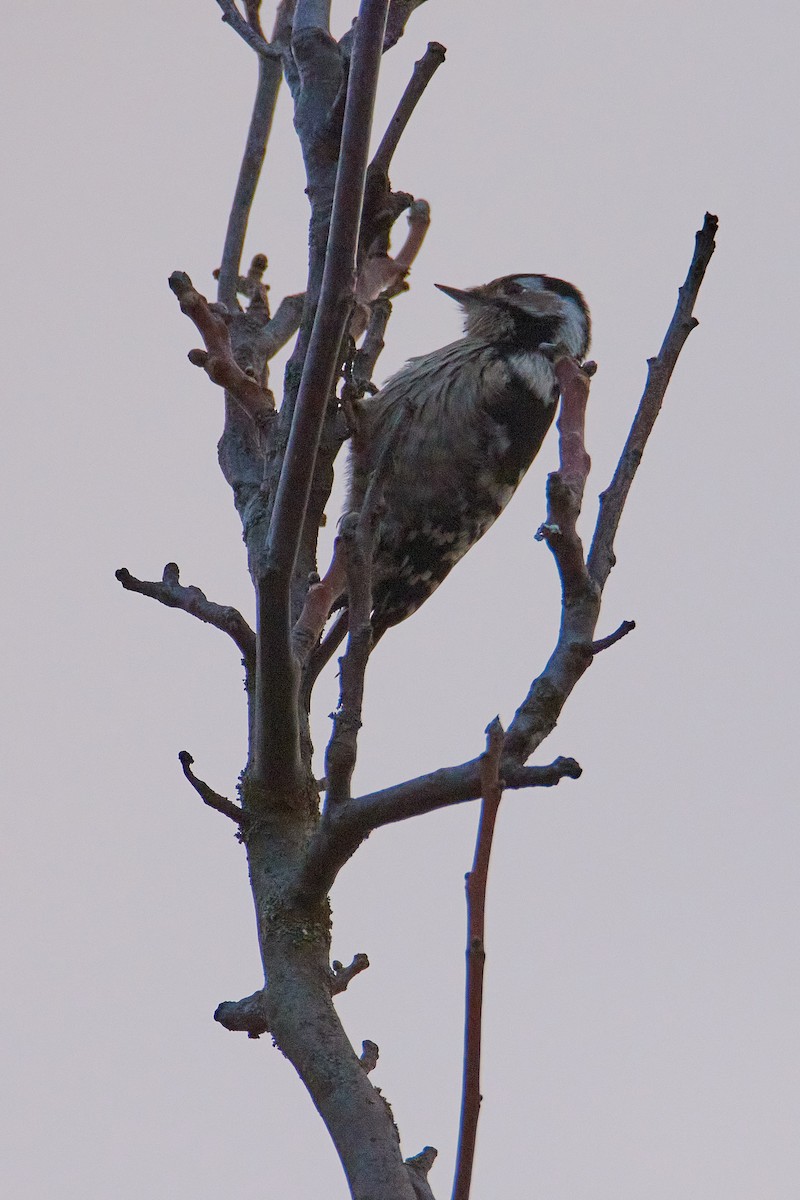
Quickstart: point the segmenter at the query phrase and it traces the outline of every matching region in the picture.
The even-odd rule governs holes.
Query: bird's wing
[[[503,429],[486,411],[486,402],[499,398],[509,383],[509,372],[492,347],[475,339],[463,339],[428,356],[413,360],[362,408],[359,434],[353,445],[350,507],[358,509],[371,472],[381,460],[385,463],[384,505],[376,533],[373,578],[376,634],[413,612],[435,589],[459,559],[493,522],[513,491],[503,484],[496,490],[497,460],[509,441]]]

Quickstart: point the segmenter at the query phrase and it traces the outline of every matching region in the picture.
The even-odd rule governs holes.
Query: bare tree
[[[716,219],[707,215],[661,351],[649,363],[647,383],[612,481],[604,492],[588,556],[575,529],[590,465],[584,444],[584,420],[593,369],[553,349],[561,399],[559,422],[560,466],[547,480],[547,517],[538,534],[553,553],[562,586],[562,620],[551,656],[522,699],[507,732],[495,718],[487,729],[487,750],[472,760],[356,797],[351,792],[370,648],[372,530],[381,501],[381,468],[376,468],[361,509],[341,526],[337,551],[347,585],[349,637],[341,665],[341,693],[321,784],[313,777],[309,711],[317,669],[316,631],[301,620],[317,583],[317,539],[332,486],[334,460],[358,421],[358,401],[369,388],[391,310],[430,221],[426,202],[392,189],[388,174],[398,141],[435,70],[444,60],[444,48],[432,42],[419,62],[371,163],[367,154],[381,54],[398,42],[419,0],[363,0],[351,30],[339,42],[331,35],[327,0],[281,0],[270,41],[260,27],[260,0],[218,0],[225,21],[249,44],[258,59],[258,86],[219,269],[216,301],[210,304],[182,271],[172,274],[169,285],[205,344],[188,355],[224,391],[225,421],[218,457],[242,522],[258,617],[254,631],[238,610],[210,601],[199,588],[182,584],[176,564],[166,565],[161,581],[140,581],[123,568],[116,574],[123,587],[179,608],[228,634],[243,657],[250,743],[236,803],[219,794],[194,774],[191,753],[179,755],[184,774],[204,802],[234,821],[247,852],[266,982],[251,997],[218,1005],[216,1021],[254,1038],[268,1032],[302,1078],[337,1147],[354,1198],[396,1200],[432,1196],[426,1177],[436,1152],[430,1146],[404,1162],[391,1110],[369,1079],[378,1048],[366,1041],[359,1056],[342,1028],[332,999],[369,963],[361,953],[347,966],[330,960],[329,890],[338,873],[374,828],[481,797],[483,806],[473,869],[467,878],[468,964],[463,1105],[454,1197],[465,1200],[469,1190],[478,1115],[484,906],[492,832],[503,789],[554,785],[581,772],[575,760],[560,758],[545,767],[525,765],[553,729],[570,693],[595,657],[634,628],[627,620],[611,635],[595,638],[603,589],[614,565],[614,534],[680,350],[696,322],[692,310],[713,248]],[[306,293],[285,298],[272,315],[263,278],[268,262],[260,253],[241,275],[244,240],[282,77],[291,91],[311,210]],[[279,407],[269,386],[269,361],[296,335]],[[410,217],[403,248],[390,255],[391,228],[403,212]]]

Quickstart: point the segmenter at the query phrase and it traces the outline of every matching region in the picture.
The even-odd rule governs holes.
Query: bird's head
[[[437,283],[437,288],[461,304],[465,314],[465,331],[467,336],[514,345],[517,349],[530,351],[545,343],[562,343],[576,359],[582,360],[589,349],[591,326],[589,309],[580,291],[564,280],[540,274],[516,274],[499,278],[488,283],[464,291]]]

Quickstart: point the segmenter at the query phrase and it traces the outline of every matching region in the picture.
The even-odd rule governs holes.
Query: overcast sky
[[[789,3],[532,3],[429,0],[383,65],[376,137],[429,39],[449,49],[395,157],[393,185],[430,200],[434,221],[407,295],[397,301],[379,376],[459,335],[459,311],[432,283],[470,286],[509,272],[552,272],[578,284],[592,306],[598,373],[592,389],[589,446],[594,465],[582,521],[588,535],[641,391],[647,357],[658,350],[706,210],[720,214],[720,232],[689,339],[624,515],[599,633],[634,617],[638,629],[592,666],[537,761],[569,753],[584,765],[581,780],[503,799],[490,882],[484,1083],[474,1200],[795,1200],[800,1192],[800,977],[798,925],[797,610],[797,8]],[[202,806],[181,777],[176,752],[190,749],[200,775],[228,795],[244,762],[245,714],[237,652],[218,632],[119,588],[115,568],[156,579],[169,559],[212,598],[253,613],[238,520],[215,460],[222,397],[185,358],[198,339],[165,285],[175,267],[210,292],[251,105],[256,63],[208,0],[10,6],[2,36],[4,345],[3,524],[3,850],[2,1175],[14,1200],[202,1200],[346,1196],[344,1179],[320,1121],[291,1069],[269,1043],[227,1033],[210,1019],[217,1002],[250,994],[262,983],[243,852],[225,821]],[[430,1179],[437,1197],[448,1197],[458,1116],[463,988],[463,875],[471,859],[477,807],[467,806],[376,833],[342,874],[333,893],[336,956],[368,952],[373,966],[336,1002],[355,1044],[370,1037],[382,1051],[373,1079],[393,1105],[407,1155],[431,1142],[441,1153]],[[533,540],[557,448],[551,437],[506,514],[418,615],[383,640],[371,665],[357,788],[362,791],[476,755],[495,712],[507,723],[558,634],[558,579],[547,549]],[[304,287],[306,202],[287,94],[283,92],[246,253],[267,252],[273,299]],[[315,739],[323,747],[336,690],[332,674],[320,688]],[[337,5],[336,32],[346,29],[353,8]]]

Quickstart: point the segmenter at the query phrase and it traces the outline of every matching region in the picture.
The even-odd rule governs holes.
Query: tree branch
[[[230,1031],[247,1033],[249,1038],[256,1039],[270,1030],[267,1015],[267,1002],[266,989],[261,989],[239,1001],[226,1001],[219,1004],[213,1015],[214,1020]]]
[[[333,729],[326,753],[327,788],[325,810],[349,802],[352,775],[356,764],[358,735],[360,729],[365,674],[372,647],[372,565],[374,536],[391,454],[390,450],[382,456],[371,476],[360,512],[347,515],[342,522],[340,534],[334,552],[343,555],[347,585],[349,634],[347,650],[341,662],[340,702],[333,719]]]
[[[222,11],[222,21],[227,24],[262,58],[278,58],[278,53],[264,38],[260,28],[243,17],[233,0],[216,0]]]
[[[506,754],[523,763],[551,732],[570,693],[594,658],[594,636],[603,588],[614,562],[613,540],[632,481],[648,437],[652,429],[677,358],[696,321],[691,313],[714,246],[717,218],[707,214],[702,228],[697,235],[694,255],[659,357],[649,362],[648,381],[610,487],[601,496],[600,509],[587,567],[584,563],[581,543],[572,523],[579,510],[584,484],[579,477],[589,461],[577,435],[581,426],[579,386],[575,391],[566,432],[570,435],[561,447],[563,479],[548,479],[548,499],[551,504],[547,523],[541,532],[556,557],[562,582],[562,621],[557,645],[543,672],[533,682],[506,734]],[[563,359],[556,369],[580,384],[571,367]]]
[[[243,809],[238,805],[217,793],[207,784],[195,776],[191,769],[194,759],[188,751],[183,750],[177,754],[185,777],[207,805],[216,811],[226,816],[242,828],[245,824],[248,818]]]
[[[459,765],[440,769],[394,786],[353,799],[348,807],[347,818],[341,822],[359,828],[364,835],[381,826],[432,812],[439,809],[479,798],[482,794],[480,774],[481,757]],[[504,760],[501,765],[503,787],[513,790],[534,787],[554,787],[564,778],[578,779],[582,773],[579,765],[573,758],[559,757],[548,765],[526,767]]]
[[[384,338],[392,310],[391,300],[379,297],[370,303],[369,316],[363,341],[354,357],[352,373],[351,399],[354,400],[364,395],[371,385],[377,361],[385,346]],[[347,380],[343,392],[348,389]]]
[[[160,582],[144,581],[134,578],[126,568],[119,568],[114,575],[125,589],[153,598],[168,607],[180,609],[227,634],[235,643],[241,652],[246,669],[250,672],[255,666],[255,635],[243,616],[233,607],[220,605],[208,600],[202,590],[197,587],[180,585],[179,569],[176,563],[167,563]]]
[[[389,299],[409,289],[405,279],[415,259],[421,248],[430,225],[430,206],[423,198],[411,202],[408,211],[408,232],[403,245],[395,256],[390,255],[387,250],[379,250],[368,253],[361,263],[355,288],[355,308],[350,319],[349,334],[356,341],[367,328],[372,316],[372,305],[382,298]]]
[[[245,410],[257,424],[264,426],[274,420],[274,397],[258,381],[240,368],[234,359],[227,320],[220,313],[212,311],[205,297],[196,291],[189,276],[185,272],[174,271],[169,279],[169,286],[179,300],[181,311],[193,321],[204,341],[207,350],[191,350],[188,356],[193,365],[202,367],[213,381],[226,390]]]
[[[331,975],[330,979],[331,995],[339,994],[347,989],[348,985],[354,977],[370,967],[368,956],[364,953],[357,953],[349,965],[345,967],[339,960],[334,960],[331,965]]]
[[[591,646],[591,653],[595,655],[611,647],[636,628],[635,622],[631,620],[626,620],[621,623],[617,630],[603,638],[594,641]]]
[[[405,1164],[412,1182],[416,1200],[434,1200],[433,1193],[427,1180],[428,1174],[438,1154],[437,1150],[431,1146],[427,1146],[416,1155],[405,1160]]]
[[[404,34],[406,25],[411,15],[426,0],[390,0],[388,14],[382,47],[383,53],[392,48],[401,38]],[[339,43],[342,52],[347,56],[351,54],[357,27],[357,20],[354,20],[352,27],[344,34]]]
[[[273,357],[294,335],[299,327],[305,298],[303,293],[286,296],[282,301],[269,322],[263,329],[261,336],[261,347],[267,360]]]
[[[679,290],[677,306],[658,355],[648,360],[648,370],[645,389],[619,462],[610,485],[601,495],[599,513],[588,559],[588,570],[593,579],[602,589],[615,563],[614,540],[627,496],[650,434],[661,407],[664,395],[681,350],[691,332],[699,323],[692,313],[706,270],[715,249],[715,237],[718,227],[718,218],[706,212],[702,228],[696,235],[695,250],[685,282]]]
[[[323,819],[310,844],[300,884],[302,896],[311,898],[327,894],[339,870],[368,835],[377,828],[479,798],[481,794],[480,765],[482,759],[478,758],[458,765],[440,769],[382,790],[355,798]],[[582,768],[573,758],[558,757],[550,765],[525,767],[506,759],[500,764],[503,788],[514,790],[526,788],[555,786],[564,778],[578,779]]]
[[[374,1070],[377,1065],[379,1058],[379,1048],[377,1044],[369,1040],[364,1040],[362,1043],[362,1053],[360,1057],[360,1061],[364,1069],[367,1074]]]
[[[260,780],[295,780],[299,766],[297,701],[298,671],[292,655],[290,597],[291,581],[303,527],[325,411],[332,388],[339,350],[352,302],[354,266],[370,132],[388,0],[363,0],[350,72],[341,147],[320,300],[298,392],[287,448],[281,470],[266,549],[265,562],[257,582],[259,652],[257,674],[256,777]]]
[[[472,870],[466,875],[467,930],[463,1075],[460,1130],[453,1189],[453,1200],[468,1200],[470,1188],[481,1099],[480,1087],[483,981],[485,961],[485,904],[490,856],[496,819],[504,789],[499,774],[505,733],[497,716],[487,728],[487,748],[480,760],[480,769],[482,802]]]
[[[261,173],[281,80],[281,63],[279,57],[267,57],[259,55],[257,88],[242,161],[229,217],[219,274],[217,298],[232,313],[238,308],[237,293],[238,279],[244,244],[251,208]]]
[[[587,579],[582,543],[576,528],[591,463],[584,442],[586,409],[594,363],[581,368],[573,359],[565,357],[558,360],[555,369],[561,393],[561,402],[557,426],[559,434],[559,470],[548,475],[546,494],[548,509],[546,521],[535,534],[536,539],[546,541],[555,558],[561,579],[564,604],[585,590]]]
[[[436,71],[445,60],[446,48],[439,43],[429,42],[423,57],[415,63],[411,77],[385,132],[380,144],[370,164],[369,171],[388,175],[390,165],[400,139],[425,89]]]

